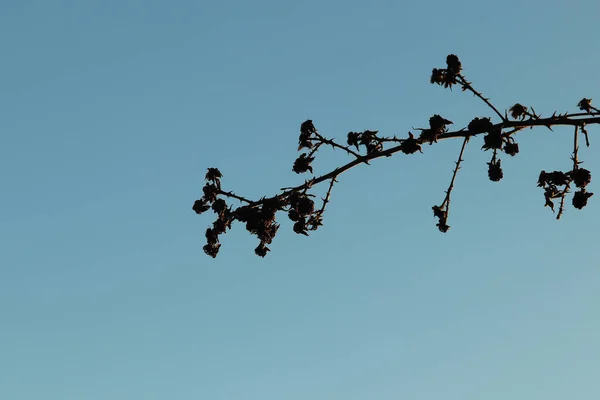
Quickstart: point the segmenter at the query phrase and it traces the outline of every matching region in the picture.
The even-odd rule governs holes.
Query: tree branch
[[[383,157],[389,157],[399,152],[406,154],[422,153],[422,146],[427,143],[431,145],[445,139],[464,138],[442,206],[433,206],[434,215],[440,220],[437,225],[440,231],[445,232],[449,229],[447,222],[452,193],[467,144],[472,137],[482,135],[484,140],[483,150],[494,150],[488,166],[488,176],[491,181],[500,181],[503,177],[499,152],[514,156],[520,151],[515,139],[516,133],[525,129],[541,126],[551,129],[555,126],[574,126],[573,170],[569,171],[541,172],[537,184],[544,189],[545,205],[554,210],[554,200],[560,198],[560,206],[557,219],[563,215],[566,194],[573,183],[579,190],[573,196],[573,206],[578,209],[583,208],[593,193],[587,192],[586,187],[591,181],[591,172],[579,167],[578,152],[578,134],[580,128],[589,147],[587,125],[600,123],[600,110],[591,105],[591,99],[583,98],[577,106],[584,112],[569,114],[555,114],[544,119],[533,110],[518,103],[509,109],[513,120],[509,120],[507,115],[503,116],[493,104],[472,86],[460,73],[462,66],[457,56],[449,55],[446,60],[448,68],[433,70],[430,82],[448,88],[460,83],[464,90],[470,91],[481,100],[500,117],[501,121],[494,125],[488,117],[476,117],[464,128],[450,132],[446,127],[454,123],[436,114],[429,119],[429,128],[419,128],[420,134],[418,138],[408,131],[408,137],[403,139],[378,136],[378,131],[350,132],[347,139],[348,147],[320,135],[310,119],[301,124],[298,150],[306,148],[311,150],[307,153],[303,153],[294,161],[293,171],[299,174],[313,171],[311,166],[314,156],[323,144],[343,150],[353,156],[353,160],[326,173],[306,180],[300,185],[280,189],[281,193],[255,201],[221,189],[221,172],[215,168],[209,168],[205,178],[207,182],[203,189],[203,197],[195,201],[193,209],[198,215],[212,209],[217,215],[217,219],[206,232],[207,242],[204,251],[215,258],[220,248],[218,236],[226,232],[234,220],[245,222],[247,231],[259,237],[260,243],[254,252],[263,258],[270,250],[267,246],[273,239],[279,227],[275,220],[277,211],[286,211],[294,224],[293,230],[299,234],[308,235],[308,230],[314,230],[322,225],[322,217],[330,198],[333,187],[340,175],[361,164]],[[314,186],[329,180],[329,186],[321,208],[315,209],[313,200],[315,196],[308,192]],[[219,196],[236,199],[246,204],[234,210]],[[386,143],[393,143],[391,147],[385,148]],[[357,152],[350,148],[356,146]]]
[[[474,89],[471,83],[467,81],[465,77],[460,74],[457,74],[458,82],[463,86],[463,90],[468,90],[472,92],[476,96],[479,98],[486,104],[500,117],[503,122],[507,121],[506,117],[501,114],[496,107],[491,104],[488,99],[484,97],[481,93]]]

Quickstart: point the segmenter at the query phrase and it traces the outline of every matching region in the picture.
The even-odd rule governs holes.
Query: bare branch
[[[474,89],[471,83],[467,81],[465,77],[458,73],[457,77],[458,82],[463,86],[463,90],[468,90],[472,92],[476,96],[479,98],[486,104],[500,117],[503,122],[507,122],[507,118],[500,113],[496,107],[489,102],[489,99],[485,98],[481,93]]]

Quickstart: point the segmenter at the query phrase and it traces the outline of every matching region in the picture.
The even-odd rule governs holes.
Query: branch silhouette
[[[488,166],[488,176],[491,181],[498,182],[503,178],[500,153],[513,157],[520,152],[514,136],[523,129],[537,127],[574,126],[573,151],[572,155],[573,167],[570,171],[540,172],[538,186],[544,190],[545,206],[555,212],[554,201],[559,201],[559,208],[555,218],[560,219],[565,209],[565,200],[573,185],[577,189],[572,197],[572,205],[577,209],[583,209],[593,194],[585,189],[591,181],[591,171],[580,167],[578,156],[580,132],[584,135],[586,146],[590,145],[586,125],[600,124],[600,110],[591,105],[592,99],[584,98],[576,105],[581,112],[556,114],[543,119],[534,109],[517,103],[503,114],[461,74],[462,64],[456,55],[451,54],[446,57],[447,68],[433,68],[430,82],[450,89],[455,85],[479,98],[501,121],[494,124],[490,117],[474,117],[466,127],[452,131],[447,128],[454,123],[436,114],[429,119],[429,128],[417,128],[418,135],[408,132],[408,138],[388,137],[380,136],[378,131],[348,132],[346,145],[339,143],[320,134],[310,119],[301,124],[297,151],[303,151],[293,164],[292,170],[298,174],[311,173],[312,177],[298,186],[281,188],[279,194],[252,200],[221,188],[222,173],[216,168],[208,168],[202,197],[194,202],[192,209],[197,215],[212,209],[217,218],[206,231],[207,244],[203,248],[204,252],[211,257],[216,257],[220,249],[219,235],[226,233],[235,221],[245,223],[247,230],[260,239],[254,254],[265,257],[280,226],[276,221],[276,214],[284,211],[293,223],[293,231],[306,236],[323,225],[323,215],[338,177],[352,168],[379,158],[388,157],[400,152],[408,155],[423,151],[422,145],[427,143],[431,145],[442,140],[464,138],[455,166],[451,180],[442,203],[431,208],[438,221],[436,225],[441,232],[447,232],[451,196],[464,152],[472,137],[483,135],[483,151],[492,150],[492,156]],[[320,176],[314,176],[311,164],[322,146],[341,149],[354,159]],[[314,195],[309,192],[314,186],[327,181],[329,186],[320,208],[315,208]],[[234,199],[243,204],[235,208],[224,199]]]

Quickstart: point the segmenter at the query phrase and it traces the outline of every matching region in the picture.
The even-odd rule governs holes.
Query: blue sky
[[[200,196],[206,167],[219,167],[224,188],[255,199],[304,180],[292,172],[300,122],[311,118],[323,135],[343,140],[347,132],[368,129],[402,136],[437,113],[464,127],[474,116],[493,116],[473,95],[429,85],[430,69],[443,66],[447,53],[459,54],[468,78],[503,110],[520,101],[547,116],[557,109],[571,112],[582,97],[600,98],[600,56],[596,50],[598,1],[417,2],[369,1],[65,1],[6,0],[0,4],[1,91],[0,178],[0,398],[13,400],[178,399],[298,399],[531,400],[588,399],[600,397],[599,286],[597,243],[600,209],[595,196],[582,212],[569,207],[560,222],[553,218],[536,183],[540,170],[570,169],[571,129],[525,131],[517,136],[522,152],[513,159],[503,158],[505,180],[489,182],[480,140],[469,144],[454,194],[449,234],[438,233],[430,207],[442,201],[461,142],[449,141],[424,149],[424,155],[397,156],[357,168],[339,178],[322,228],[307,238],[294,234],[282,214],[282,227],[265,260],[252,254],[257,241],[239,225],[222,238],[222,251],[215,260],[203,255],[204,233],[212,218],[193,214],[191,204]],[[600,170],[595,127],[590,127],[592,146],[579,154],[593,174],[592,193]],[[317,174],[346,160],[342,154],[325,150],[314,164]]]

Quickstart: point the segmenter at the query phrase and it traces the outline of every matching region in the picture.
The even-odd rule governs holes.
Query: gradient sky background
[[[0,398],[8,400],[206,399],[211,400],[353,400],[357,399],[466,400],[594,399],[600,397],[600,273],[598,253],[599,200],[595,196],[582,212],[570,207],[557,223],[535,184],[540,170],[570,169],[571,129],[525,131],[517,136],[522,150],[516,158],[503,157],[505,179],[499,183],[488,182],[486,164],[491,154],[480,152],[481,138],[470,143],[457,181],[448,235],[438,233],[430,207],[442,201],[461,142],[449,141],[425,149],[425,154],[379,160],[340,176],[323,227],[308,238],[294,234],[284,215],[270,254],[263,260],[252,254],[258,241],[239,225],[222,238],[222,251],[214,261],[201,251],[212,215],[195,216],[190,205],[200,196],[206,167],[221,168],[224,188],[255,199],[304,180],[291,171],[301,121],[311,118],[322,134],[344,140],[346,132],[377,128],[383,134],[404,136],[436,112],[463,128],[473,116],[493,116],[471,94],[445,90],[428,82],[432,67],[444,67],[447,53],[460,55],[466,76],[503,110],[518,101],[547,116],[556,109],[573,112],[582,96],[600,99],[597,1],[433,1],[126,1],[6,0],[0,3],[0,133]],[[579,153],[594,177],[589,191],[600,191],[599,128],[590,126],[592,147]],[[314,164],[318,173],[346,160],[345,155],[326,150]]]

